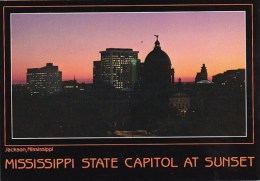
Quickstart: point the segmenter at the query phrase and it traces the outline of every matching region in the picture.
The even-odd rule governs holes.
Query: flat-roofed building
[[[140,61],[138,58],[138,51],[133,51],[133,49],[123,48],[108,48],[104,51],[100,51],[101,56],[101,60],[99,61],[94,61],[94,69],[93,80],[94,84],[100,80],[105,83],[108,83],[112,85],[117,89],[120,89],[133,88],[135,83],[138,79],[139,72],[138,71],[138,67],[140,63]]]
[[[27,71],[27,85],[30,95],[49,95],[56,94],[62,91],[62,72],[58,70],[58,66],[53,66],[53,63],[47,63],[45,67],[37,68],[28,68]]]

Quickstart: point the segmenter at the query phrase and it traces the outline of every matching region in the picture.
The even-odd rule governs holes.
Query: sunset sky
[[[207,68],[209,79],[214,75],[225,71],[231,69],[245,68],[246,44],[246,29],[245,12],[167,12],[162,13],[81,13],[51,14],[11,14],[11,43],[12,75],[13,83],[26,83],[26,68],[37,68],[45,66],[47,62],[51,62],[55,65],[59,66],[59,70],[63,72],[63,80],[73,79],[74,75],[79,82],[92,82],[93,66],[93,61],[100,60],[100,52],[108,48],[131,48],[136,51],[139,51],[139,59],[143,62],[147,54],[153,50],[155,39],[154,35],[158,34],[162,50],[168,54],[175,70],[175,82],[179,77],[184,81],[194,81],[197,72],[199,72],[203,63],[205,63]]]

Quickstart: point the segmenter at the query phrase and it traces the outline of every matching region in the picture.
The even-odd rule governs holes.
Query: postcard
[[[1,174],[2,180],[89,180],[236,180],[260,180],[258,161],[259,149],[258,139],[259,135],[259,126],[257,112],[258,62],[258,16],[259,4],[255,1],[239,2],[233,1],[214,3],[210,1],[205,2],[193,1],[184,3],[178,2],[136,2],[92,1],[87,2],[73,1],[21,1],[17,2],[2,2],[2,48],[1,103],[1,128],[2,132],[1,145]]]

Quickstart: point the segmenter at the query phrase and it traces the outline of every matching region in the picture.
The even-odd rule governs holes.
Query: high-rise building
[[[31,68],[27,69],[27,84],[30,95],[49,95],[56,94],[62,91],[62,72],[58,70],[58,66],[53,66],[53,63],[47,63],[45,67],[39,68]]]
[[[195,82],[198,82],[204,80],[208,80],[207,68],[206,67],[204,63],[201,68],[201,72],[198,72],[195,78]]]
[[[93,80],[94,84],[101,80],[101,82],[107,83],[113,85],[116,89],[133,88],[135,83],[139,78],[138,65],[139,67],[140,61],[138,58],[138,51],[133,51],[133,49],[121,48],[108,48],[104,51],[100,51],[101,57],[101,61],[94,61]]]

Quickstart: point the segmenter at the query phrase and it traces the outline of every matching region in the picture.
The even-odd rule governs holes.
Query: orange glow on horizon
[[[26,68],[39,68],[44,66],[49,62],[57,66],[62,73],[63,80],[74,80],[74,75],[79,82],[86,82],[91,83],[93,76],[93,61],[100,60],[100,52],[108,48],[131,48],[135,51],[139,51],[139,58],[143,63],[148,53],[153,50],[155,39],[153,34],[159,34],[159,39],[162,50],[166,52],[170,58],[175,72],[175,83],[180,78],[185,82],[193,82],[197,73],[200,72],[202,64],[206,65],[208,73],[208,79],[211,80],[213,75],[219,74],[227,70],[237,69],[246,67],[246,45],[245,12],[187,12],[183,13],[124,13],[90,14],[86,13],[78,14],[15,14],[11,16],[12,23],[11,40],[12,48],[11,52],[12,66],[12,77],[13,83],[26,83]]]

